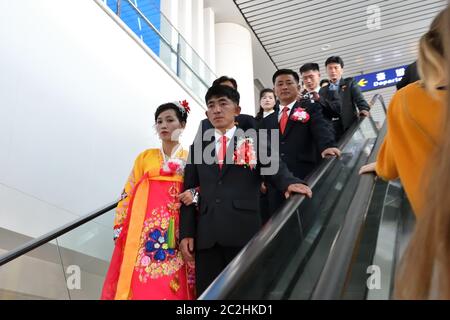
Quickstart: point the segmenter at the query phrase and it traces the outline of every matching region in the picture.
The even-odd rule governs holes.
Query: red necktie
[[[282,114],[279,125],[280,127],[281,133],[284,134],[288,120],[288,113],[289,109],[287,106],[283,108],[282,113]]]
[[[221,138],[221,147],[220,145],[218,156],[219,168],[222,169],[226,156],[227,142],[228,139],[224,134]]]

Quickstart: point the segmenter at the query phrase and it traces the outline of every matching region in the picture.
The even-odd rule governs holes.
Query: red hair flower
[[[185,111],[188,115],[190,111],[189,103],[185,100],[179,102],[181,106]]]

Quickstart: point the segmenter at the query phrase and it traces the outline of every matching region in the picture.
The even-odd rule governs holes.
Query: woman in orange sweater
[[[445,101],[447,94],[446,86],[447,82],[445,70],[447,65],[441,40],[437,24],[441,19],[436,18],[429,31],[420,39],[418,66],[422,81],[418,81],[403,88],[394,95],[389,105],[387,117],[388,129],[383,143],[377,157],[377,161],[364,166],[360,169],[360,174],[376,171],[377,175],[385,180],[400,179],[416,216],[420,216],[426,202],[424,194],[424,186],[428,185],[428,180],[430,169],[430,160],[436,148],[442,144],[443,126],[446,113],[446,105]]]
[[[388,130],[383,147],[378,156],[377,163],[362,168],[361,172],[376,169],[377,174],[385,178],[400,177],[418,218],[414,232],[397,271],[395,289],[395,297],[401,299],[450,299],[450,199],[449,195],[450,183],[450,100],[448,93],[448,82],[450,75],[450,8],[446,7],[433,21],[428,32],[421,37],[419,48],[419,72],[425,88],[418,83],[412,84],[398,92],[392,102],[388,114]]]

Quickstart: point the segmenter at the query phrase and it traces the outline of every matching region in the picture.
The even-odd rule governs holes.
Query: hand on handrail
[[[376,162],[372,162],[372,163],[367,164],[361,167],[359,171],[359,173],[360,175],[365,174],[372,173],[376,174]]]

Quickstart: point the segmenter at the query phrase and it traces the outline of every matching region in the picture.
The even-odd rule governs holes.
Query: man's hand
[[[185,238],[181,240],[180,245],[180,250],[182,254],[183,258],[186,263],[190,263],[190,264],[194,262],[194,239],[192,238]]]
[[[267,192],[267,187],[263,181],[261,184],[260,191],[262,194],[266,194]]]
[[[361,167],[359,173],[360,175],[368,173],[375,173],[376,175],[376,162],[372,162],[374,163],[370,163]]]
[[[359,116],[364,117],[370,117],[370,112],[367,110],[362,110],[359,112]]]
[[[336,157],[340,157],[341,155],[341,151],[337,148],[326,148],[321,154],[322,158]]]
[[[286,200],[288,198],[289,198],[292,193],[297,193],[302,194],[309,198],[313,197],[312,196],[312,192],[311,189],[307,186],[303,184],[298,184],[300,183],[296,184],[293,184],[289,185],[287,190],[285,193]]]
[[[193,196],[191,191],[189,189],[178,195],[179,200],[185,205],[188,206],[192,204],[193,202]]]

